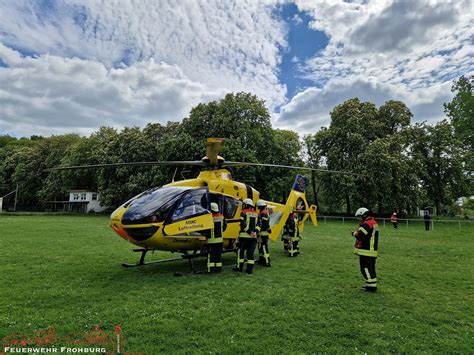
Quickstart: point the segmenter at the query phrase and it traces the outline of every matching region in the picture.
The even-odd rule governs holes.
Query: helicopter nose
[[[119,224],[112,222],[111,225],[111,227],[119,236],[128,241],[132,241],[131,239],[125,231]]]

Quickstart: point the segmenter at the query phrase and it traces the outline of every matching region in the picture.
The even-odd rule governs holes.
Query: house
[[[69,193],[69,201],[64,201],[64,211],[67,212],[85,213],[90,212],[100,212],[104,211],[107,207],[100,205],[99,195],[97,192],[93,192],[85,190],[70,190]]]

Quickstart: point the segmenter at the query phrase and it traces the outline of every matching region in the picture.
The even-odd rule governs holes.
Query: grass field
[[[257,268],[253,276],[235,274],[227,267],[221,275],[174,276],[174,271],[187,271],[187,265],[181,261],[124,270],[120,262],[135,262],[138,256],[131,252],[132,247],[109,230],[107,217],[69,216],[0,216],[0,338],[13,334],[35,335],[39,330],[54,327],[58,334],[85,332],[97,325],[111,332],[120,323],[124,335],[126,351],[143,352],[147,354],[197,352],[225,353],[246,352],[271,353],[286,352],[451,353],[473,353],[474,346],[474,224],[460,229],[449,224],[439,226],[433,231],[425,232],[421,225],[381,230],[379,258],[377,262],[379,293],[367,294],[359,290],[363,283],[358,268],[358,260],[352,251],[353,240],[349,233],[351,225],[333,222],[316,227],[307,226],[302,244],[302,254],[296,259],[285,258],[280,242],[271,244],[272,268]],[[150,259],[169,258],[170,253],[152,254]],[[234,256],[227,254],[224,260],[228,264],[234,261]]]

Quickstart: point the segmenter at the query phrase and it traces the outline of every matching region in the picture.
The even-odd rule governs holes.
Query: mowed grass
[[[109,229],[107,217],[73,216],[0,216],[0,337],[18,333],[32,336],[39,330],[54,327],[59,335],[88,331],[97,325],[111,332],[120,323],[125,339],[125,350],[151,354],[195,352],[229,353],[242,352],[319,352],[472,353],[474,346],[474,225],[437,225],[434,231],[425,232],[422,225],[400,226],[399,230],[381,228],[380,253],[377,263],[379,293],[367,294],[361,291],[362,279],[349,230],[354,226],[335,222],[321,225],[317,228],[307,225],[301,246],[302,254],[294,259],[285,257],[280,240],[271,244],[272,268],[257,267],[253,276],[235,274],[227,267],[221,275],[174,276],[174,271],[187,271],[187,263],[180,261],[129,269],[121,268],[121,262],[135,262],[139,256],[131,251],[133,246],[122,240]],[[149,260],[170,257],[171,253],[159,252],[149,256]],[[235,255],[226,254],[225,264],[234,263]],[[198,264],[204,268],[204,259]]]

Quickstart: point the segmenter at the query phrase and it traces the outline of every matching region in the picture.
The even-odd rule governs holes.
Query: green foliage
[[[463,161],[466,178],[468,179],[468,185],[470,189],[468,195],[474,195],[474,93],[474,75],[470,75],[469,79],[463,76],[453,83],[452,91],[455,95],[451,102],[444,105],[446,114],[450,118],[455,130],[456,137],[459,139],[464,149],[463,157]]]
[[[451,224],[436,224],[434,230],[425,232],[421,221],[408,227],[403,222],[396,231],[381,224],[380,255],[377,261],[379,291],[375,294],[365,294],[358,289],[363,283],[357,259],[352,252],[353,239],[349,234],[350,225],[334,222],[325,224],[322,220],[319,228],[306,226],[301,255],[294,259],[284,256],[281,242],[271,242],[272,268],[257,267],[252,276],[234,274],[227,266],[221,275],[199,275],[177,278],[172,273],[189,270],[186,262],[178,261],[126,270],[120,266],[121,262],[135,262],[139,256],[131,252],[132,246],[113,233],[106,217],[40,216],[20,216],[7,218],[0,216],[2,239],[15,242],[2,243],[2,253],[12,256],[21,251],[21,257],[5,257],[0,275],[0,338],[14,334],[33,337],[40,330],[53,327],[59,336],[84,333],[97,326],[111,334],[120,323],[125,341],[124,351],[157,354],[201,352],[206,353],[357,353],[380,354],[390,353],[469,354],[474,347],[472,335],[474,315],[469,307],[472,288],[474,252],[473,223],[462,225],[460,230]],[[159,252],[147,256],[148,260],[170,258],[170,253]],[[224,254],[224,266],[235,263],[235,254]],[[196,261],[198,268],[204,268],[204,259]]]
[[[378,109],[371,103],[365,103],[356,98],[349,100],[338,106],[331,112],[331,124],[329,128],[324,128],[314,135],[305,137],[305,142],[309,165],[316,168],[322,162],[331,170],[351,171],[360,174],[357,176],[329,174],[320,178],[330,211],[336,211],[341,204],[345,204],[347,214],[352,214],[357,206],[367,206],[373,209],[378,205],[378,212],[414,210],[420,198],[420,193],[418,188],[420,165],[409,152],[410,142],[407,136],[412,115],[404,103],[397,101],[388,101]]]
[[[468,193],[468,188],[463,170],[462,146],[455,136],[453,127],[448,121],[442,121],[433,126],[422,124],[416,125],[413,130],[415,137],[413,147],[413,152],[422,165],[421,183],[426,192],[428,200],[434,202],[438,214],[442,213],[442,204],[451,205],[453,200]]]
[[[447,116],[451,119],[457,135],[472,149],[474,148],[474,75],[472,75],[468,78],[462,76],[453,84],[452,91],[455,95],[451,102],[444,105]]]
[[[168,166],[89,169],[49,172],[44,169],[62,165],[82,165],[144,161],[199,160],[205,155],[205,140],[209,137],[220,137],[226,139],[221,154],[226,160],[311,167],[356,172],[359,176],[302,172],[310,177],[309,200],[314,199],[321,210],[352,214],[357,206],[364,205],[380,213],[399,212],[414,212],[420,204],[436,205],[438,213],[460,196],[472,194],[473,151],[472,146],[472,77],[468,80],[462,76],[452,87],[456,97],[444,107],[453,124],[444,122],[432,127],[425,124],[410,125],[412,114],[403,102],[391,100],[378,108],[374,104],[354,98],[336,106],[331,113],[331,125],[312,135],[306,135],[301,142],[296,132],[272,128],[269,113],[263,101],[248,92],[230,93],[220,100],[198,104],[181,123],[169,122],[165,125],[150,122],[145,128],[129,127],[119,132],[109,127],[102,127],[88,137],[69,135],[44,137],[17,138],[6,135],[0,136],[0,184],[7,186],[19,185],[19,209],[39,209],[45,201],[66,199],[69,189],[86,189],[100,192],[103,205],[113,208],[146,189],[168,183],[173,176],[190,178],[196,176],[198,170],[194,168],[188,171]],[[293,180],[298,171],[256,167],[240,167],[232,170],[234,178],[250,185],[258,190],[263,198],[279,202],[285,201]]]

